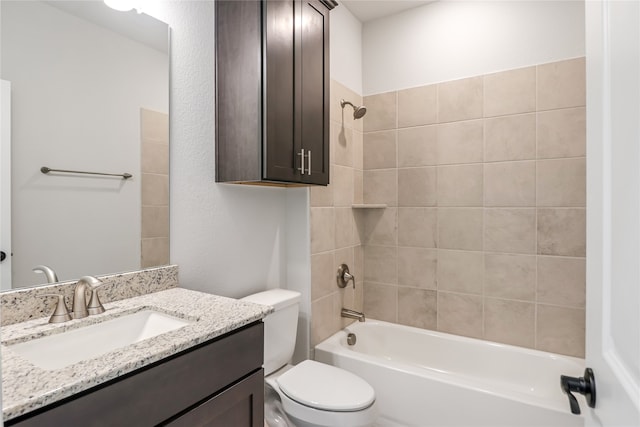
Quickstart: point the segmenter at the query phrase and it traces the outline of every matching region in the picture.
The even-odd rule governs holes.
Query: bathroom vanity
[[[47,323],[47,317],[2,327],[3,418],[6,426],[39,426],[78,425],[89,426],[124,425],[147,426],[157,425],[178,426],[263,426],[263,317],[271,311],[268,307],[177,288],[162,291],[105,304],[106,313],[55,325]],[[45,362],[31,361],[17,350],[17,345],[26,340],[53,337],[128,316],[142,310],[150,310],[184,320],[184,326],[80,362],[53,369]]]

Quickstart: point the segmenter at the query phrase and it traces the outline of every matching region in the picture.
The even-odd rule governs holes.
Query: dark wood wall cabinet
[[[333,0],[275,0],[251,1],[217,0],[216,8],[216,181],[258,184],[309,184],[328,185],[329,179],[329,11],[338,4]]]
[[[221,427],[263,427],[264,421],[263,323],[258,322],[111,381],[54,404],[12,420],[6,421],[5,426],[33,427],[72,426],[94,427],[117,426],[158,426]]]

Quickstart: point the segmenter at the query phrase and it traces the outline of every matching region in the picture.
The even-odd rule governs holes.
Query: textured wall
[[[395,15],[366,23],[363,28],[363,95],[367,95],[453,80],[581,56],[585,55],[585,43],[584,2],[580,1],[439,1]]]
[[[364,122],[364,203],[386,203],[388,208],[365,213],[363,238],[365,278],[364,310],[371,317],[403,324],[577,356],[584,356],[585,300],[585,58],[574,59],[364,97],[369,110]]]

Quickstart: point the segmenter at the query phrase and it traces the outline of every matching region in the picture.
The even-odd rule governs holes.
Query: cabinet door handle
[[[312,172],[311,163],[312,163],[311,156],[311,150],[309,150],[308,153],[308,163],[307,174],[310,176]]]
[[[305,159],[304,149],[301,149],[299,154],[298,152],[298,154],[301,158],[301,167],[297,169],[300,171],[301,171],[301,175],[304,175],[305,171],[304,164],[304,157]]]

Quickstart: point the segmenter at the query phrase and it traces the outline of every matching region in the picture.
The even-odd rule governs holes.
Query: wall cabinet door
[[[267,1],[216,1],[216,178],[217,182],[304,184],[328,185],[329,179],[329,10],[337,4],[332,0],[271,0]],[[256,114],[256,106],[260,106],[260,112]]]

